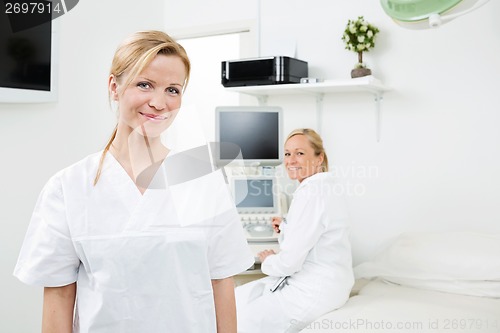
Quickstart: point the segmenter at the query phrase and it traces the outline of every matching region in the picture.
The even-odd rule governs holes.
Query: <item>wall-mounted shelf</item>
[[[376,135],[377,143],[380,139],[380,124],[381,118],[380,111],[380,103],[385,92],[392,90],[383,84],[373,76],[367,76],[359,78],[346,80],[330,80],[318,83],[285,84],[252,86],[232,87],[226,89],[230,91],[247,94],[256,97],[261,105],[265,105],[269,96],[297,94],[311,95],[316,97],[317,118],[318,130],[321,124],[322,106],[323,99],[325,94],[346,93],[370,93],[374,96],[376,116]]]

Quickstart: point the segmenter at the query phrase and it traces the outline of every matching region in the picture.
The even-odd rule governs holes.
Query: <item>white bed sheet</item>
[[[500,299],[470,296],[419,289],[397,285],[378,280],[374,280],[365,285],[356,296],[351,297],[344,307],[326,314],[301,331],[305,333],[322,332],[401,332],[407,333],[416,332],[435,332],[500,333]]]

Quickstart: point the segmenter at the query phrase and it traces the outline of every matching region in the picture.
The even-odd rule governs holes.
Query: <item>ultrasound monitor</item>
[[[242,176],[240,177],[233,177],[231,180],[231,187],[236,207],[240,214],[279,214],[279,199],[274,176]]]
[[[257,106],[221,106],[216,108],[216,137],[217,147],[215,150],[216,162],[219,166],[223,166],[234,161],[242,162],[246,166],[275,166],[282,163],[283,149],[283,116],[281,107]]]

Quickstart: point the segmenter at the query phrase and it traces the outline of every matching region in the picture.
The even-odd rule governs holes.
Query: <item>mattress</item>
[[[416,332],[462,332],[472,333],[476,332],[495,333],[500,333],[500,298],[492,298],[466,295],[421,289],[394,284],[380,279],[375,279],[367,284],[341,308],[326,314],[301,331],[305,333],[320,332],[403,332],[407,333]]]

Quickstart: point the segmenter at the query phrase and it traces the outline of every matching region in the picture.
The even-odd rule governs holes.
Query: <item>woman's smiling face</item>
[[[300,182],[311,175],[315,174],[321,170],[321,164],[323,161],[323,155],[316,155],[314,149],[306,135],[298,134],[288,138],[285,144],[285,153],[284,162],[288,175],[291,179],[295,179]]]
[[[126,87],[117,82],[114,76],[110,76],[109,88],[113,98],[118,102],[118,109],[119,115],[118,122],[121,127],[128,127],[130,132],[136,130],[145,135],[153,137],[158,136],[170,126],[178,112],[181,105],[182,91],[186,76],[186,71],[185,66],[180,57],[173,55],[165,55],[159,54],[154,58],[132,82]]]

